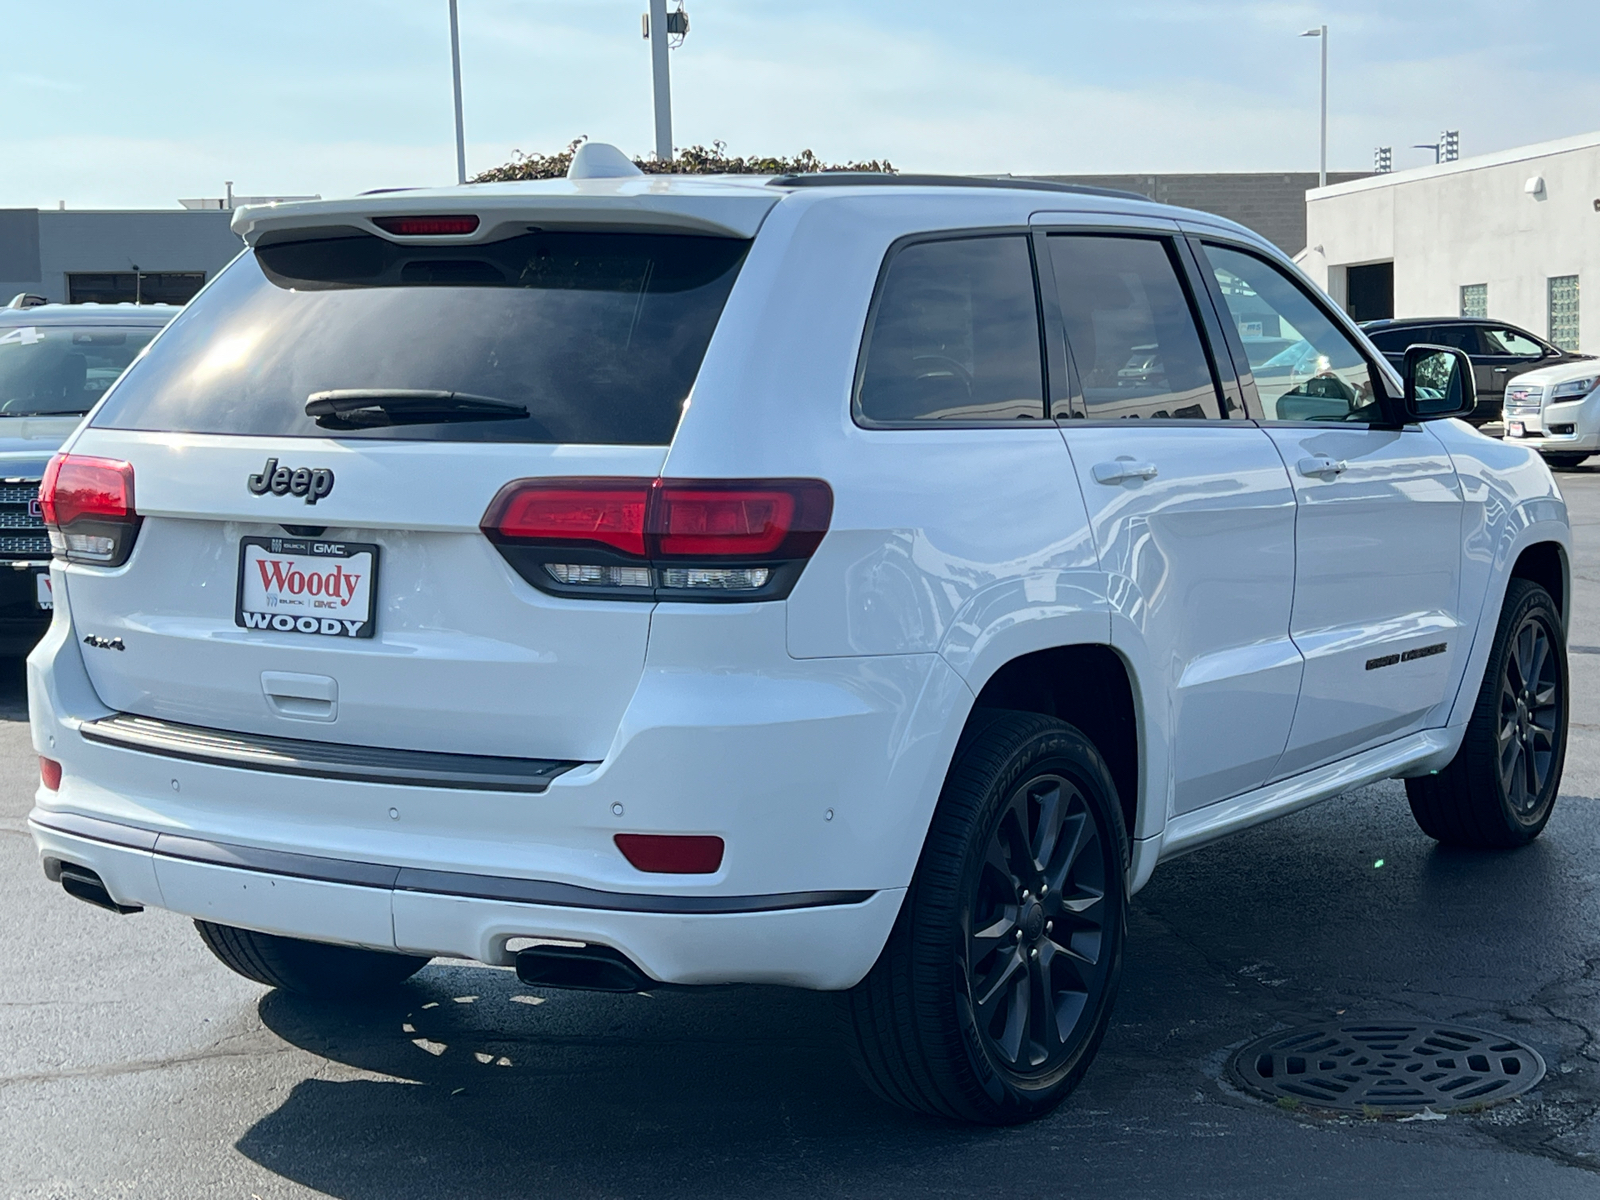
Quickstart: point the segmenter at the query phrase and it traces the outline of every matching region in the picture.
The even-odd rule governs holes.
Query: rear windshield
[[[90,410],[157,332],[156,326],[95,326],[65,324],[36,326],[0,327],[0,416],[80,415]]]
[[[426,440],[657,445],[669,442],[749,243],[726,238],[632,233],[536,232],[485,245],[416,247],[364,234],[279,244],[244,254],[214,281],[114,391],[92,424],[106,428],[224,434]],[[317,420],[305,412],[310,396],[327,393],[401,394],[402,402],[381,400],[359,420]],[[466,402],[442,417],[414,400],[417,392],[462,396]]]

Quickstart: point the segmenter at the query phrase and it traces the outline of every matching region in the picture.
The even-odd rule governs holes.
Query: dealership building
[[[1600,350],[1600,132],[1402,172],[1375,175],[1308,191],[1305,249],[1297,258],[1302,268],[1358,321],[1384,317],[1483,316],[1522,326],[1567,349]],[[1586,312],[1582,300],[1586,284],[1591,299]]]
[[[232,196],[226,198],[183,200],[173,210],[128,210],[0,209],[0,306],[21,293],[59,303],[186,303],[202,285],[239,253],[244,244],[230,229],[234,207],[278,200],[315,199],[307,196]]]

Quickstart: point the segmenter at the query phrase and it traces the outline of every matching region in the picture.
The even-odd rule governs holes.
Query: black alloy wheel
[[[1564,623],[1552,597],[1531,580],[1513,579],[1508,586],[1483,681],[1456,758],[1435,774],[1405,780],[1410,807],[1421,830],[1444,844],[1477,848],[1511,848],[1529,843],[1542,832],[1554,808],[1564,764],[1569,713],[1569,686]]]
[[[1558,758],[1557,740],[1565,728],[1564,687],[1550,631],[1534,614],[1527,615],[1511,640],[1501,675],[1498,742],[1501,783],[1511,807],[1524,820],[1531,818],[1541,801]]]
[[[1034,1119],[1055,1107],[1084,1076],[1109,1023],[1120,975],[1126,923],[1128,844],[1115,784],[1097,749],[1079,730],[1046,715],[979,709],[968,723],[940,796],[916,872],[886,946],[868,976],[844,997],[841,1010],[849,1047],[862,1076],[880,1097],[915,1110],[973,1123],[1008,1124]]]
[[[1103,837],[1088,803],[1073,780],[1050,772],[1033,775],[1012,792],[990,835],[987,850],[962,918],[966,942],[964,967],[966,998],[987,1050],[1019,1075],[1048,1077],[1070,1054],[1078,1021],[1104,987],[1111,960],[1103,949],[1107,883]]]

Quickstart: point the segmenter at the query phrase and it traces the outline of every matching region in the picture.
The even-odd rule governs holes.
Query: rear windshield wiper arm
[[[530,416],[526,405],[496,398],[442,390],[398,389],[338,389],[312,393],[307,400],[304,411],[322,428],[351,429],[471,421],[522,419]]]

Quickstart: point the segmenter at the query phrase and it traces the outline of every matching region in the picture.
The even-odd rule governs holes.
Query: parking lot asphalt
[[[859,1083],[833,1036],[831,997],[777,989],[736,988],[622,997],[528,990],[507,970],[435,962],[384,1005],[358,1009],[313,1004],[245,982],[215,963],[185,919],[155,911],[120,918],[71,899],[44,879],[24,824],[36,781],[19,664],[0,664],[0,1195],[16,1197],[345,1197],[735,1197],[1000,1195],[1021,1197],[1406,1196],[1600,1196],[1600,598],[1600,467],[1561,474],[1576,532],[1572,643],[1573,727],[1562,799],[1542,840],[1501,856],[1440,850],[1414,827],[1398,782],[1369,787],[1162,866],[1135,902],[1117,1018],[1083,1086],[1052,1117],[1025,1128],[974,1131],[886,1108]],[[1501,1030],[1538,1048],[1550,1073],[1534,1093],[1479,1114],[1426,1122],[1316,1117],[1243,1098],[1220,1081],[1227,1049],[1286,1024],[1333,1017],[1449,1020]]]

